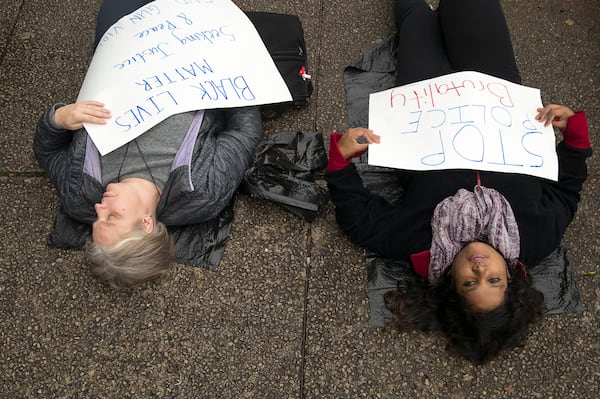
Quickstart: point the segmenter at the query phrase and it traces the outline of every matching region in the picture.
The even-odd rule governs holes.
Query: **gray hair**
[[[89,239],[85,250],[90,266],[90,271],[98,280],[107,284],[116,289],[127,289],[157,278],[168,271],[172,265],[174,250],[173,240],[166,227],[163,223],[155,221],[153,230],[149,235],[141,227],[134,230],[129,236],[111,247],[103,247]]]

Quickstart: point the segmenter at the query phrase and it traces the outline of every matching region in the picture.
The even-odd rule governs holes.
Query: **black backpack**
[[[261,106],[263,118],[272,119],[280,116],[291,107],[301,107],[307,104],[313,91],[313,86],[310,74],[308,73],[307,58],[303,29],[299,17],[295,15],[263,12],[245,12],[248,17],[254,25],[291,93],[292,101],[283,103],[267,104]]]

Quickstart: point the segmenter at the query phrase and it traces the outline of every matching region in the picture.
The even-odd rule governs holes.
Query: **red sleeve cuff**
[[[424,278],[428,278],[429,267],[430,259],[430,251],[426,250],[421,252],[410,255],[411,262],[413,266],[413,268],[417,274]]]
[[[350,161],[344,158],[341,153],[339,149],[338,143],[343,135],[342,133],[335,133],[335,132],[331,134],[330,139],[329,158],[328,162],[327,171],[331,172],[343,169],[350,164]],[[367,150],[356,153],[350,159],[361,156]]]
[[[562,130],[564,143],[572,147],[582,149],[587,149],[591,147],[588,126],[585,112],[581,111],[578,111],[568,119],[566,128]]]
[[[331,171],[331,172],[343,169],[345,167],[349,164],[349,161],[344,158],[341,153],[338,146],[338,142],[343,135],[340,133],[332,133],[330,137],[329,156],[327,171]]]

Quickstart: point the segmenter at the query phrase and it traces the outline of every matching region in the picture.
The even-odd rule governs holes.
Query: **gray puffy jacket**
[[[157,210],[157,218],[169,228],[176,241],[175,256],[177,261],[187,264],[215,268],[222,254],[224,244],[232,218],[232,208],[234,196],[253,158],[256,147],[262,139],[262,123],[259,107],[237,108],[199,111],[176,155]],[[90,232],[91,224],[96,218],[94,204],[100,202],[104,191],[101,181],[99,153],[84,128],[74,132],[55,127],[52,120],[55,106],[51,106],[40,118],[35,134],[33,148],[36,158],[56,187],[60,201],[60,206],[49,239],[49,245],[65,248],[83,248]]]

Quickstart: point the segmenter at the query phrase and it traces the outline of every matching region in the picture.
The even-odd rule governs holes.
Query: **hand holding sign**
[[[574,112],[570,109],[561,105],[551,104],[545,107],[537,109],[538,113],[536,120],[543,123],[545,127],[549,126],[551,123],[553,127],[560,129],[565,129],[567,126],[567,121],[570,116],[574,115]]]
[[[453,169],[470,169],[527,174],[554,180],[558,179],[558,162],[555,149],[555,137],[553,129],[539,122],[536,110],[542,106],[539,90],[515,84],[508,81],[477,72],[460,72],[371,94],[369,106],[369,128],[381,136],[381,145],[369,146],[369,164],[403,169],[422,170]],[[555,110],[543,115],[557,115]]]
[[[86,123],[105,125],[111,117],[111,114],[109,110],[105,108],[103,103],[96,101],[83,101],[83,102],[62,106],[55,111],[54,120],[55,124],[69,130],[77,130],[82,128],[85,122]]]
[[[356,154],[367,150],[369,144],[378,143],[380,142],[380,137],[371,130],[363,128],[349,128],[346,132],[340,139],[338,143],[338,147],[342,156],[346,159],[348,159],[356,155]]]

